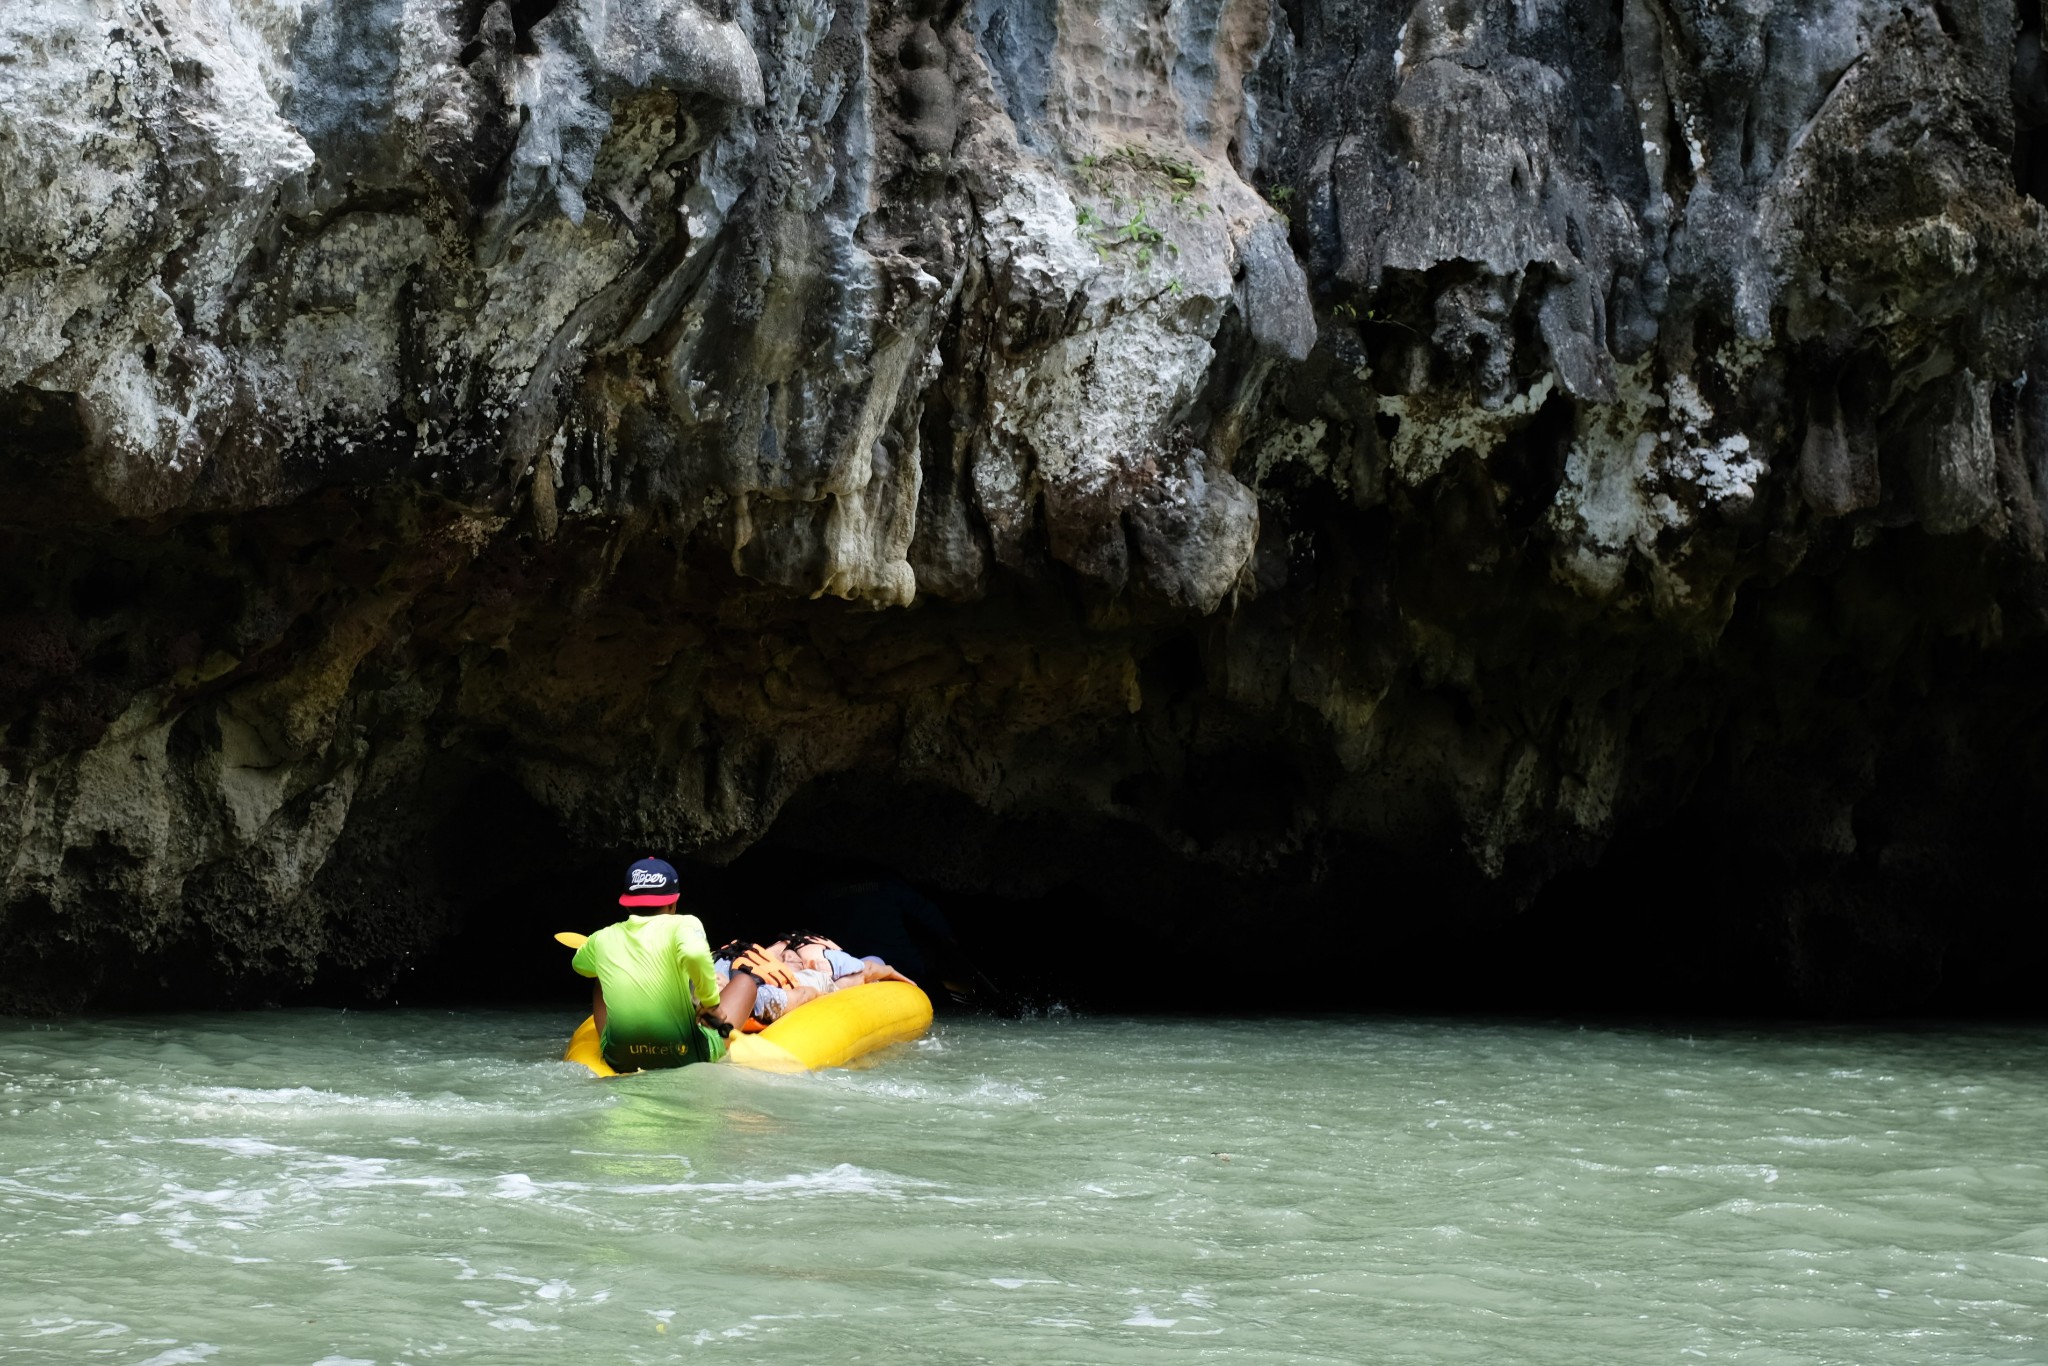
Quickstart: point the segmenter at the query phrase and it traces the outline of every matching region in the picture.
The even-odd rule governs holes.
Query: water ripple
[[[2048,1360],[2047,1032],[2015,1028],[1909,1033],[1609,1030],[1431,1022],[959,1022],[869,1068],[804,1079],[705,1069],[599,1085],[554,1061],[566,1021],[546,1016],[284,1013],[0,1029],[0,1354],[18,1363],[248,1361],[308,1366],[532,1360],[659,1362],[690,1346],[733,1361],[832,1360],[1621,1363],[1684,1359],[1929,1366]]]

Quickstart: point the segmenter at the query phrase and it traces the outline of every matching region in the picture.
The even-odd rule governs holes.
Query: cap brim
[[[665,906],[675,904],[679,899],[679,892],[669,894],[628,894],[619,896],[619,904],[630,907],[651,906]]]

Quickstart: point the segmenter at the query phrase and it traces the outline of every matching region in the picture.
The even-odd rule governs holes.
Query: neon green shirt
[[[636,1043],[671,1043],[683,1041],[687,1032],[695,1029],[699,1009],[717,1004],[718,988],[706,934],[700,921],[693,915],[668,913],[632,916],[592,934],[571,962],[578,974],[599,978],[608,1015],[604,1037],[607,1050],[614,1039]]]

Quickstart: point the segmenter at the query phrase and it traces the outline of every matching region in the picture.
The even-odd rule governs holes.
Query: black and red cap
[[[680,895],[680,883],[676,869],[667,862],[650,856],[634,863],[628,870],[625,891],[619,898],[621,906],[636,907],[665,906],[676,904]]]

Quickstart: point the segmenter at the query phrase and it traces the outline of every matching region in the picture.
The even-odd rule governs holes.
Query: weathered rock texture
[[[526,875],[597,848],[729,859],[792,809],[804,847],[876,856],[941,889],[1087,897],[1188,926],[1259,905],[1303,928],[1453,925],[1476,943],[1560,886],[1619,931],[1696,915],[1702,941],[1737,933],[1753,974],[1810,1003],[1900,1005],[2016,980],[2041,951],[2033,833],[2041,827],[2048,420],[2041,17],[2033,0],[640,0],[0,0],[0,1005],[280,994],[323,978],[374,995],[486,898],[502,913]]]

